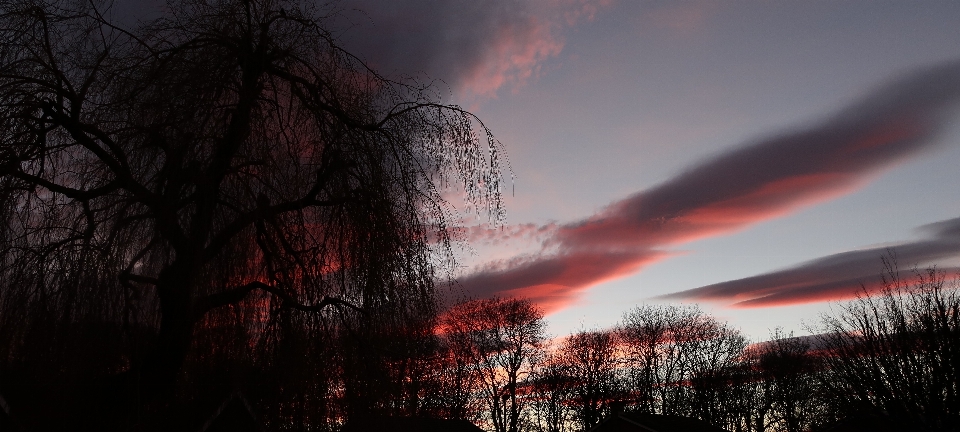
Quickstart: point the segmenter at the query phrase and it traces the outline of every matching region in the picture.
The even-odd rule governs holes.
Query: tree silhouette
[[[254,345],[264,353],[286,352],[282,340],[288,336],[330,338],[331,328],[350,309],[373,311],[388,322],[435,309],[436,282],[451,259],[447,226],[453,214],[440,195],[447,186],[461,184],[471,206],[501,219],[499,145],[479,120],[457,106],[441,104],[430,88],[387,80],[338,47],[318,12],[294,0],[180,0],[169,5],[169,15],[128,30],[112,22],[96,3],[33,0],[3,3],[0,18],[0,348],[2,367],[36,371],[75,371],[77,376],[135,375],[138,388],[153,394],[172,394],[183,381],[186,368],[220,356],[237,360]]]
[[[723,400],[727,392],[726,386],[732,382],[731,374],[747,344],[743,335],[693,306],[664,306],[642,305],[626,313],[619,331],[626,355],[626,374],[630,388],[634,394],[631,409],[642,413],[693,416],[714,424],[726,424],[732,417],[722,409],[728,404]]]
[[[813,354],[811,346],[808,341],[785,334],[778,328],[771,333],[770,338],[757,353],[756,366],[761,380],[760,397],[764,406],[769,408],[765,419],[760,418],[757,420],[767,420],[778,425],[778,430],[793,432],[808,430],[821,414],[818,406],[821,398],[816,383],[819,359]]]
[[[552,360],[560,366],[567,375],[571,397],[568,403],[573,407],[574,417],[580,426],[580,430],[587,430],[601,421],[603,417],[610,414],[612,404],[621,399],[621,385],[617,371],[619,360],[617,353],[617,343],[616,334],[611,331],[583,331],[568,336],[561,344]]]
[[[574,430],[575,423],[570,405],[575,396],[575,388],[578,384],[577,379],[572,373],[568,365],[563,364],[555,353],[552,353],[536,371],[532,380],[532,388],[535,395],[531,404],[534,411],[534,423],[532,430],[544,432],[563,432]]]
[[[864,295],[845,305],[832,315],[824,316],[821,327],[824,354],[822,358],[825,368],[821,383],[830,399],[835,400],[839,416],[887,415],[927,430],[955,430],[960,413],[960,348],[957,343],[960,332],[960,292],[946,283],[943,273],[933,268],[917,273],[913,283],[900,277],[894,256],[883,259],[886,271],[881,292],[873,297]]]
[[[516,432],[524,429],[522,414],[528,404],[525,399],[528,382],[543,356],[542,345],[545,335],[543,316],[541,311],[527,299],[497,298],[468,301],[454,306],[443,315],[441,328],[444,336],[454,348],[454,355],[462,358],[454,365],[463,365],[475,374],[472,380],[459,381],[472,383],[476,387],[463,390],[477,396],[489,417],[488,421],[496,432]]]

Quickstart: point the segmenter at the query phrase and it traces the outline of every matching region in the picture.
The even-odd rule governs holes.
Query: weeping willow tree
[[[436,307],[437,285],[452,261],[448,223],[457,215],[441,196],[450,187],[462,188],[468,207],[497,220],[502,219],[500,145],[478,119],[458,106],[443,104],[431,87],[386,79],[340,48],[317,10],[292,0],[185,0],[167,5],[168,15],[129,29],[107,19],[110,5],[54,0],[21,0],[0,2],[0,351],[1,385],[35,388],[88,382],[97,377],[129,390],[122,399],[159,408],[198,389],[198,378],[231,365],[257,371],[265,382],[287,382],[271,390],[302,409],[287,408],[284,415],[304,419],[319,409],[305,401],[344,391],[324,384],[342,355],[332,352],[334,342],[376,322],[395,329],[409,317],[429,317]]]

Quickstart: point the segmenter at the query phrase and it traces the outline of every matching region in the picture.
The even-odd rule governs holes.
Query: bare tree
[[[675,314],[679,312],[676,308],[662,308],[647,305],[636,308],[624,316],[620,339],[624,341],[628,364],[627,370],[630,382],[630,387],[633,392],[632,409],[648,414],[661,412],[663,408],[660,395],[661,381],[670,377],[662,377],[661,373],[669,371],[664,364],[666,358],[672,356],[671,333],[671,323],[676,320]]]
[[[574,421],[570,401],[574,399],[577,382],[570,372],[570,368],[557,358],[555,353],[546,358],[541,366],[536,369],[534,376],[530,380],[534,395],[531,405],[534,412],[534,430],[545,432],[565,432],[574,430]]]
[[[625,314],[620,332],[624,345],[627,363],[626,372],[633,395],[632,409],[645,413],[696,416],[706,421],[722,424],[728,420],[727,414],[718,411],[721,407],[718,398],[724,394],[726,385],[730,382],[728,373],[737,363],[746,345],[746,340],[740,333],[717,321],[696,307],[661,306],[643,305]]]
[[[883,288],[878,296],[864,295],[842,307],[831,315],[824,316],[821,329],[825,347],[823,386],[845,415],[885,413],[934,430],[948,430],[956,424],[960,408],[960,343],[960,295],[955,286],[948,286],[943,274],[935,269],[916,273],[916,280],[911,284],[900,277],[894,260],[885,259],[886,271]]]
[[[765,430],[769,427],[779,431],[796,432],[808,430],[821,419],[821,410],[824,399],[819,393],[817,382],[819,369],[819,359],[812,350],[809,340],[795,337],[791,334],[784,334],[781,328],[776,328],[771,334],[769,340],[757,346],[750,355],[756,377],[758,406],[754,421],[757,430]]]
[[[441,321],[438,351],[431,371],[433,375],[432,382],[437,383],[438,391],[432,394],[437,396],[429,402],[437,417],[475,421],[482,417],[484,405],[478,394],[481,383],[481,377],[475,363],[476,355],[472,335],[457,323],[452,323],[447,315]]]
[[[496,432],[517,432],[523,429],[522,418],[526,405],[524,390],[528,385],[537,364],[543,359],[544,324],[542,312],[527,300],[498,298],[470,301],[453,306],[443,317],[443,332],[450,341],[458,346],[456,353],[468,359],[470,369],[476,372],[478,388],[473,389],[482,399],[488,419]]]
[[[615,333],[608,331],[583,331],[568,336],[561,344],[552,361],[562,367],[563,372],[567,375],[567,383],[571,394],[567,404],[571,405],[575,413],[574,417],[579,424],[581,430],[587,430],[601,421],[604,416],[610,413],[611,404],[617,402],[621,397],[621,385],[618,374],[619,358]]]
[[[437,346],[433,356],[429,361],[428,376],[424,379],[433,390],[428,392],[425,402],[425,408],[429,416],[438,418],[476,420],[483,410],[481,402],[475,392],[479,385],[479,375],[473,366],[472,358],[469,346],[464,346],[462,341],[455,335],[444,332],[436,337]]]
[[[737,382],[736,370],[741,360],[748,341],[740,332],[708,316],[703,316],[692,321],[687,333],[689,337],[682,341],[684,355],[688,356],[690,365],[691,414],[709,423],[723,426],[727,426],[735,421],[736,416],[733,410],[736,405],[730,398],[733,394],[730,390]]]
[[[777,328],[771,332],[769,340],[749,346],[738,360],[727,369],[723,392],[715,401],[721,413],[725,414],[727,428],[734,431],[806,431],[820,424],[823,419],[824,403],[830,403],[823,398],[818,386],[820,362],[808,339],[795,337]]]
[[[109,21],[98,3],[45,0],[0,2],[0,290],[0,338],[3,366],[104,376],[125,372],[148,394],[171,394],[183,383],[186,369],[217,357],[216,352],[244,363],[251,345],[273,353],[285,352],[283,338],[296,333],[328,340],[342,310],[388,311],[392,321],[433,309],[439,265],[451,259],[446,226],[452,214],[441,197],[441,185],[463,184],[468,201],[500,219],[499,145],[481,122],[457,106],[443,105],[429,88],[386,80],[339,48],[317,12],[296,1],[272,0],[176,1],[167,16],[129,30]]]

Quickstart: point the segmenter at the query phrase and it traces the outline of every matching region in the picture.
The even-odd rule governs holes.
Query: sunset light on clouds
[[[684,299],[702,301],[722,301],[733,302],[733,307],[763,307],[822,301],[850,299],[858,295],[876,292],[882,286],[877,263],[877,256],[883,257],[899,267],[899,263],[934,266],[943,260],[960,256],[960,219],[953,219],[921,227],[930,239],[886,246],[861,249],[827,256],[786,269],[742,279],[725,282],[665,295],[663,299]],[[956,273],[960,268],[939,266],[940,271]],[[911,268],[903,268],[906,277],[910,276]]]
[[[12,0],[0,10],[0,297],[0,431],[15,430],[243,430],[568,432],[631,429],[778,432],[842,430],[960,432],[960,0],[788,0]]]
[[[467,104],[503,142],[516,180],[507,194],[507,224],[491,227],[484,219],[464,220],[455,234],[471,243],[455,291],[467,296],[516,295],[529,297],[547,311],[555,333],[611,324],[630,306],[644,302],[706,302],[720,315],[758,339],[776,325],[798,330],[802,318],[792,305],[827,305],[878,285],[882,255],[894,252],[903,270],[932,264],[951,272],[960,251],[952,228],[960,211],[959,174],[951,162],[960,159],[960,34],[954,30],[960,9],[954,2],[928,2],[922,9],[906,3],[842,2],[575,1],[571,0],[484,3],[415,1],[393,4],[356,0],[342,3],[341,18],[354,24],[340,36],[364,60],[383,72],[438,83],[445,100]],[[911,228],[935,223],[920,240],[906,241]]]
[[[864,177],[928,146],[946,118],[945,113],[960,96],[960,65],[946,65],[913,75],[885,87],[820,125],[762,140],[692,168],[656,187],[614,203],[596,215],[585,220],[562,225],[544,242],[556,245],[557,252],[505,262],[498,266],[467,275],[461,281],[471,293],[506,293],[528,296],[554,310],[575,301],[577,292],[587,287],[640,270],[643,266],[668,255],[658,249],[704,237],[726,234],[756,222],[788,214],[793,211],[854,190]]]

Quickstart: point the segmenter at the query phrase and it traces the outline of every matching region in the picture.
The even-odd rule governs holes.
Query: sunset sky
[[[478,2],[474,0],[388,2],[353,0],[341,4],[339,35],[347,47],[387,75],[436,80],[447,102],[462,104],[478,115],[504,144],[515,179],[507,198],[507,225],[493,231],[481,224],[485,219],[464,220],[472,250],[466,251],[459,283],[470,295],[529,295],[545,309],[552,334],[610,326],[630,307],[645,302],[694,302],[760,341],[777,325],[800,334],[838,299],[850,298],[860,286],[876,287],[883,253],[893,247],[903,270],[935,264],[949,271],[960,263],[960,143],[960,3],[953,1],[593,1],[567,0]]]
[[[960,60],[960,1],[761,1],[539,0],[517,1],[437,0],[346,0],[322,6],[343,46],[387,76],[433,84],[445,102],[461,104],[479,116],[504,145],[515,180],[506,192],[507,222],[492,230],[483,218],[467,218],[460,224],[471,248],[464,250],[458,288],[470,296],[519,295],[530,297],[546,310],[553,335],[613,325],[627,309],[644,302],[694,302],[760,341],[777,325],[801,335],[837,300],[850,298],[861,286],[876,288],[883,253],[894,249],[903,272],[935,264],[951,273],[960,265]],[[116,15],[150,17],[145,5],[163,2],[118,2]]]

